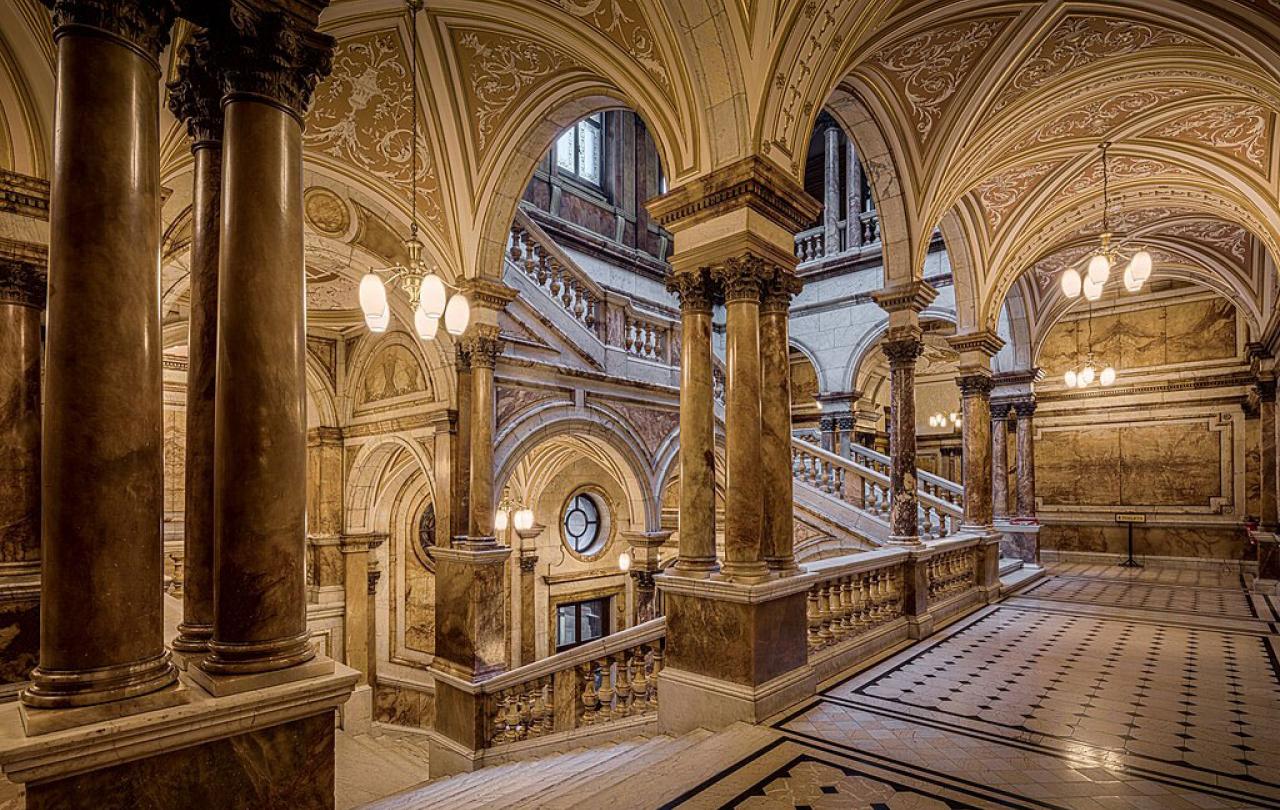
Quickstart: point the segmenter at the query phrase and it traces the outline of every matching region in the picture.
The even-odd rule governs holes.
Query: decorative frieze
[[[0,213],[13,213],[47,222],[49,214],[49,181],[0,168]]]

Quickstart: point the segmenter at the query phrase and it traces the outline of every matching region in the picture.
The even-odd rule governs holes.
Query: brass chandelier
[[[465,296],[455,287],[446,283],[423,258],[424,245],[419,238],[416,206],[418,193],[418,164],[417,159],[418,117],[417,69],[419,58],[419,42],[416,19],[423,6],[423,0],[407,0],[412,45],[411,78],[411,215],[410,234],[404,243],[408,262],[374,270],[364,274],[359,287],[359,301],[369,330],[378,333],[385,331],[391,322],[386,289],[387,283],[398,284],[413,306],[415,332],[425,342],[436,338],[442,317],[447,332],[457,337],[465,332],[470,318],[470,305]],[[456,292],[450,297],[449,288]]]

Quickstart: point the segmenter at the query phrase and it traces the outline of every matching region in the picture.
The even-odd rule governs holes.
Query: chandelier
[[[1119,244],[1112,244],[1113,234],[1110,227],[1109,169],[1108,160],[1109,142],[1104,142],[1100,145],[1103,182],[1104,204],[1102,218],[1102,230],[1098,237],[1100,246],[1090,256],[1084,275],[1073,266],[1064,270],[1060,279],[1061,290],[1068,299],[1074,299],[1083,294],[1088,301],[1095,301],[1100,298],[1113,266],[1126,260]],[[1149,252],[1141,248],[1129,258],[1123,276],[1123,283],[1126,290],[1132,293],[1139,292],[1153,270],[1153,261]]]
[[[957,412],[950,412],[949,417],[939,412],[929,417],[929,426],[936,428],[947,427],[949,422],[952,429],[959,429],[962,425],[962,420],[960,416]]]
[[[1091,343],[1092,338],[1091,333],[1092,311],[1090,310],[1088,320],[1088,348],[1085,363],[1078,371],[1073,368],[1066,371],[1064,375],[1064,382],[1067,388],[1085,389],[1096,381],[1103,387],[1108,387],[1114,383],[1116,378],[1116,371],[1113,366],[1109,365],[1099,371],[1095,367],[1095,361]]]
[[[410,236],[403,242],[407,256],[407,262],[373,270],[363,275],[359,287],[359,301],[368,328],[375,333],[384,332],[391,322],[386,289],[388,283],[399,285],[409,299],[414,311],[414,328],[421,340],[427,341],[436,338],[442,317],[447,332],[457,337],[465,332],[470,318],[470,304],[461,291],[449,296],[450,287],[423,258],[424,245],[419,238],[416,206],[418,194],[418,164],[417,159],[418,117],[417,69],[419,58],[419,41],[416,20],[424,0],[406,0],[409,11],[412,47],[411,80],[410,86],[412,115],[410,152],[411,170],[411,211]]]

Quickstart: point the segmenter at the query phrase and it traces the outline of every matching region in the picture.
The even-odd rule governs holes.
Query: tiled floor
[[[1280,807],[1280,671],[1275,604],[1246,592],[1239,574],[1177,569],[1124,569],[1094,565],[1061,565],[1023,594],[967,617],[951,628],[839,684],[775,723],[777,738],[682,797],[679,807],[931,808],[935,807],[1162,808]]]

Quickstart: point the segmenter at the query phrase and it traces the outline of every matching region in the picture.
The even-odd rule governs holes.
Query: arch
[[[433,501],[435,497],[431,459],[420,445],[406,437],[392,434],[379,436],[361,445],[347,475],[344,515],[345,531],[352,534],[388,531],[389,512],[384,497],[390,484],[399,481],[403,484],[404,476],[419,472],[425,476]]]

